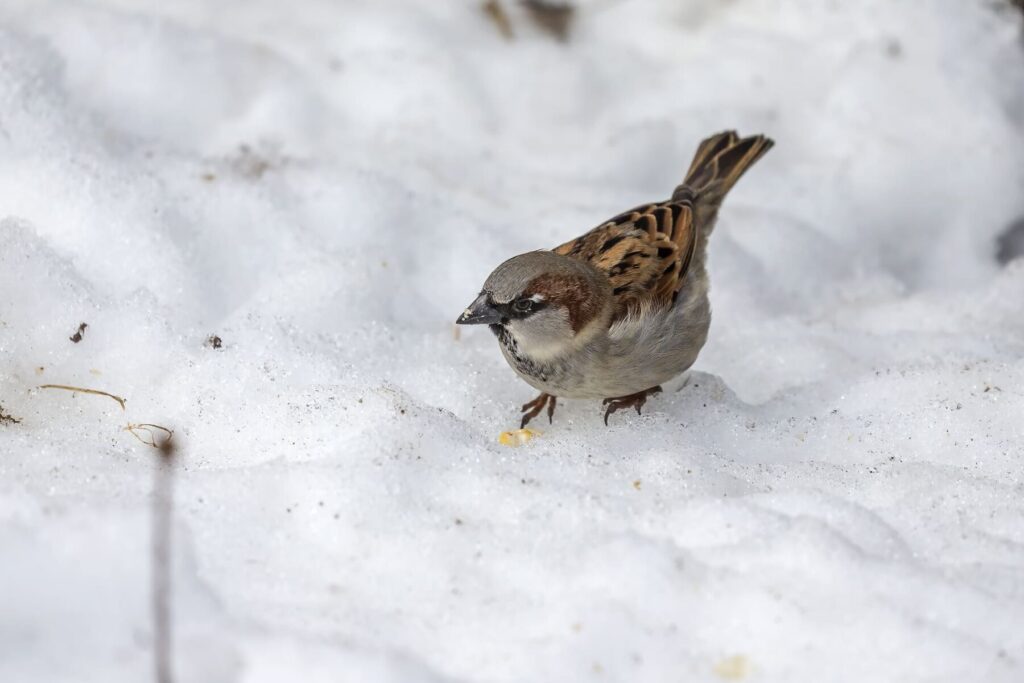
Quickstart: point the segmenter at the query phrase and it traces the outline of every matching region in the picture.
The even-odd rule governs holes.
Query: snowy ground
[[[475,1],[275,2],[0,1],[0,406],[21,423],[0,422],[0,681],[135,681],[151,678],[150,510],[155,453],[121,429],[127,419],[176,429],[173,592],[176,676],[182,681],[1024,681],[1024,260],[996,263],[997,236],[1024,214],[1024,57],[1018,16],[994,0],[821,2],[817,0],[593,0],[581,2],[566,44],[553,39],[506,0],[515,40],[505,40]],[[631,204],[667,196],[703,135],[728,127],[771,134],[778,145],[731,194],[711,246],[714,318],[710,340],[689,378],[648,404],[644,417],[619,413],[605,429],[597,403],[566,401],[540,438],[516,450],[496,443],[532,390],[515,379],[486,330],[467,330],[455,340],[452,323],[493,265],[515,252],[557,244]],[[36,388],[45,382],[95,388],[127,397],[127,414],[107,398]],[[80,322],[89,323],[80,344],[68,341]]]

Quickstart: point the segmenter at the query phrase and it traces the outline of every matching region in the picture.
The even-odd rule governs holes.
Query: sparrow
[[[522,407],[521,429],[546,408],[550,423],[559,397],[603,400],[605,425],[613,412],[633,406],[639,414],[648,397],[661,391],[661,385],[690,368],[707,340],[711,317],[705,252],[723,199],[741,176],[775,144],[763,134],[740,138],[734,130],[710,136],[699,145],[685,178],[667,201],[641,205],[604,222],[583,235],[550,250],[533,251],[507,259],[487,277],[479,294],[455,322],[461,325],[487,324],[496,337],[506,361],[523,380],[542,393]]]

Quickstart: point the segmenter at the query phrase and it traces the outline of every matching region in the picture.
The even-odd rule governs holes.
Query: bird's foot
[[[657,386],[632,394],[625,396],[608,398],[604,399],[602,405],[608,406],[604,415],[604,421],[607,427],[609,416],[618,410],[631,407],[635,407],[638,414],[641,414],[641,407],[645,404],[648,397],[661,392],[662,390],[660,386]]]
[[[520,429],[522,429],[547,406],[547,415],[551,424],[558,397],[545,393],[541,393],[537,398],[523,405],[521,409],[524,414],[522,417]]]

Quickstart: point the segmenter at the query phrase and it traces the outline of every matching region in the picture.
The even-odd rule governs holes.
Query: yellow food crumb
[[[745,678],[750,672],[751,668],[749,660],[743,655],[735,655],[724,658],[714,665],[714,673],[718,675],[722,679],[735,681]]]
[[[526,428],[503,432],[499,435],[498,440],[501,445],[516,447],[524,444],[540,434],[540,432]]]

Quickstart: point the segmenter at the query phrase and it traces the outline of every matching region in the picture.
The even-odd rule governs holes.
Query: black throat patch
[[[491,324],[489,328],[507,352],[508,358],[518,372],[542,382],[547,382],[551,379],[558,376],[566,370],[561,362],[549,363],[536,361],[521,351],[517,341],[511,332],[502,324]]]

